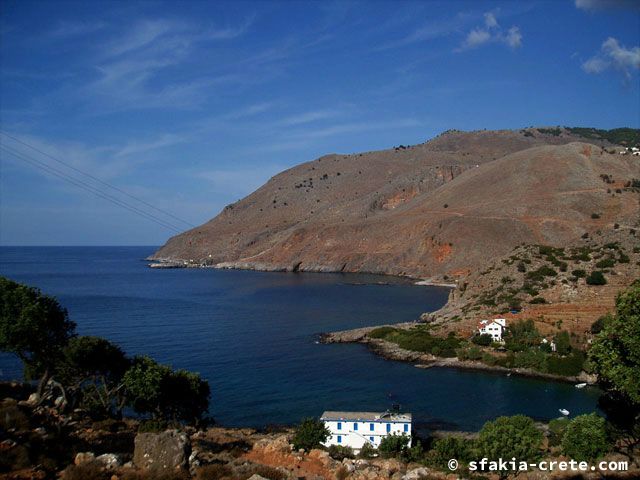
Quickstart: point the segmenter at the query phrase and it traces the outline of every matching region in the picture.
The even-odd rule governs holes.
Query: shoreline
[[[385,326],[391,326],[395,328],[409,327],[418,324],[418,322],[406,322],[401,324],[385,325],[326,333],[320,336],[320,342],[325,344],[336,343],[359,343],[368,347],[373,353],[382,357],[387,360],[398,361],[409,363],[413,363],[415,367],[424,369],[435,368],[450,368],[471,371],[480,371],[489,373],[514,375],[573,384],[586,383],[592,387],[597,382],[595,376],[583,372],[576,376],[564,376],[546,373],[524,368],[510,368],[499,366],[491,366],[478,361],[460,360],[456,357],[450,358],[438,357],[425,353],[406,350],[391,342],[380,339],[372,339],[366,336],[369,331]]]
[[[314,265],[309,268],[296,265],[292,267],[288,266],[278,266],[248,262],[221,262],[213,264],[199,263],[182,260],[176,260],[165,258],[159,258],[151,256],[143,259],[148,262],[148,268],[157,269],[177,269],[182,268],[186,269],[193,268],[224,270],[253,271],[258,272],[291,273],[320,273],[343,274],[366,275],[376,275],[388,277],[392,277],[411,281],[411,285],[418,286],[429,286],[453,289],[457,287],[457,283],[452,283],[425,278],[414,274],[400,272],[398,273],[393,273],[382,271],[378,271],[356,270],[358,271],[345,270],[344,265],[340,268],[327,265]],[[381,286],[388,283],[380,282]]]

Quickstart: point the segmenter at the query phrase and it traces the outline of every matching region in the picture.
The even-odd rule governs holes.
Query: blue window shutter
[[[374,431],[374,423],[370,423],[370,431]]]
[[[358,424],[354,422],[354,431],[357,431],[358,429]]]
[[[408,424],[404,424],[404,432],[408,432],[409,430],[409,426]]]
[[[338,443],[342,443],[342,436],[340,435],[337,436],[337,441]]]
[[[386,430],[388,434],[391,430],[391,424],[389,423],[387,424],[386,425]]]
[[[374,442],[374,437],[372,436],[370,437],[369,437],[371,442]]]
[[[337,424],[337,429],[340,430],[341,430],[342,424],[343,423],[339,422]]]

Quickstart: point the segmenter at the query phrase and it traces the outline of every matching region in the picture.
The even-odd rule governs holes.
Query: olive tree
[[[310,418],[306,418],[300,423],[295,430],[292,442],[295,449],[302,449],[309,450],[317,447],[324,443],[330,436],[330,431],[321,420]]]
[[[71,339],[68,344],[63,350],[63,358],[57,369],[56,375],[66,387],[73,397],[92,413],[109,416],[113,415],[120,416],[125,401],[123,377],[131,363],[121,348],[105,339],[92,336],[80,336]]]
[[[510,459],[514,457],[519,461],[534,461],[540,457],[543,438],[542,432],[537,429],[532,419],[522,414],[508,417],[504,416],[485,423],[479,433],[477,445],[480,456],[495,460],[499,458]],[[502,472],[505,476],[508,472]]]
[[[201,420],[209,405],[210,389],[208,382],[202,379],[199,374],[182,370],[174,370],[170,367],[159,363],[148,357],[144,356],[135,358],[130,368],[124,373],[123,381],[128,401],[137,413],[148,413],[157,419],[196,423]]]
[[[578,416],[571,420],[565,430],[562,440],[562,447],[564,454],[578,461],[592,461],[601,457],[607,453],[610,447],[606,431],[605,419],[593,413],[591,414]]]
[[[0,350],[14,354],[23,362],[25,369],[25,377],[29,380],[40,377],[37,394],[41,395],[45,386],[63,357],[62,351],[71,338],[75,336],[75,323],[69,319],[67,310],[61,306],[55,298],[41,293],[38,289],[17,283],[0,276]]]
[[[629,288],[619,294],[616,300],[616,311],[614,315],[608,315],[599,332],[595,337],[588,353],[593,370],[597,374],[599,382],[605,392],[599,399],[600,407],[607,413],[607,418],[621,443],[631,451],[640,443],[640,374],[640,303],[640,280],[636,280]]]

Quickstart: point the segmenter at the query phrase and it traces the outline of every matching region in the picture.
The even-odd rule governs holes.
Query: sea
[[[57,298],[77,324],[78,334],[102,336],[121,346],[129,355],[148,355],[165,364],[198,372],[209,381],[211,389],[210,414],[220,425],[262,428],[273,425],[291,425],[307,417],[319,417],[325,410],[384,411],[399,403],[402,410],[413,414],[415,426],[426,429],[477,430],[487,421],[503,415],[525,414],[539,421],[558,417],[560,408],[569,410],[572,416],[596,410],[599,391],[593,387],[577,389],[572,384],[494,373],[465,371],[449,368],[420,369],[408,363],[385,360],[359,344],[322,344],[317,341],[323,332],[417,320],[422,312],[434,311],[445,304],[450,290],[443,287],[417,286],[407,279],[363,274],[287,273],[205,269],[151,269],[145,260],[157,247],[0,247],[0,275],[36,287]],[[22,364],[10,354],[0,352],[0,380],[22,379]]]

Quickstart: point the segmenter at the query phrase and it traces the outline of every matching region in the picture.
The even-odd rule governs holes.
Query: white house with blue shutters
[[[386,412],[382,413],[372,412],[351,412],[325,411],[321,419],[332,435],[325,441],[325,446],[338,445],[350,447],[359,451],[365,443],[370,443],[375,449],[379,446],[383,437],[390,435],[407,435],[409,439],[409,446],[411,446],[411,429],[412,417],[410,413]]]

